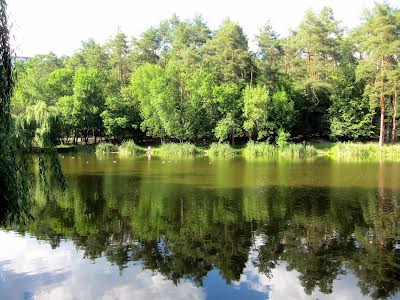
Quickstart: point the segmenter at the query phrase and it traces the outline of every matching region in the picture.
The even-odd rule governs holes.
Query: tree
[[[271,129],[271,123],[268,122],[269,117],[269,113],[268,109],[270,108],[269,102],[271,102],[267,88],[263,85],[258,85],[254,87],[250,86],[246,87],[243,92],[243,102],[244,100],[243,111],[244,122],[243,126],[244,130],[248,133],[250,141],[255,133],[257,139],[261,139],[267,136]]]
[[[301,112],[303,118],[302,125],[306,130],[313,133],[326,134],[328,131],[327,115],[330,102],[330,97],[334,84],[332,79],[336,72],[339,64],[339,43],[342,37],[342,31],[334,17],[331,9],[325,6],[318,15],[309,10],[307,11],[303,20],[297,29],[285,40],[285,70],[292,80],[294,90],[298,95],[297,106]]]
[[[258,47],[256,54],[256,64],[259,71],[258,77],[258,82],[261,82],[267,85],[268,89],[272,91],[280,86],[280,78],[284,73],[284,64],[283,66],[284,51],[282,41],[278,36],[278,34],[273,30],[271,25],[268,23],[261,28],[260,33],[256,36]]]
[[[73,96],[74,102],[73,108],[79,121],[79,129],[82,133],[85,139],[85,143],[87,143],[89,136],[92,130],[96,143],[96,137],[101,133],[103,125],[102,124],[101,113],[103,112],[105,99],[102,87],[103,84],[101,74],[95,69],[90,69],[80,68],[76,70],[74,77],[74,86],[73,90],[74,92]]]
[[[38,55],[30,59],[26,62],[17,62],[16,71],[18,75],[17,81],[12,103],[12,111],[16,114],[22,113],[25,109],[27,105],[33,105],[39,101],[43,101],[49,105],[54,105],[57,99],[53,98],[52,92],[47,85],[50,74],[63,66],[62,60],[52,53],[45,55]]]
[[[141,121],[139,114],[139,104],[136,98],[130,96],[130,92],[128,87],[123,89],[121,93],[119,93],[114,96],[108,96],[105,101],[105,110],[101,114],[106,135],[115,137],[121,140],[134,136],[134,133],[136,133],[138,128]]]
[[[138,98],[140,105],[140,114],[143,120],[141,124],[141,129],[151,136],[158,137],[162,140],[167,136],[167,133],[164,124],[168,119],[169,115],[165,114],[164,110],[166,103],[162,103],[162,99],[159,99],[163,92],[163,70],[160,66],[149,64],[145,64],[137,69],[132,75],[131,82],[131,87],[135,96]]]
[[[210,66],[215,72],[218,80],[224,83],[234,83],[243,86],[250,81],[252,65],[251,55],[248,49],[248,42],[243,30],[238,23],[231,21],[230,19],[226,19],[210,40],[208,40],[204,47],[204,63]]]
[[[116,79],[118,87],[121,88],[127,83],[129,72],[130,72],[128,59],[129,53],[129,49],[126,36],[123,32],[119,32],[112,38],[114,39],[109,40],[107,44],[107,48],[109,53],[110,60],[110,64],[112,69],[112,74]]]
[[[366,12],[364,18],[364,22],[354,33],[355,37],[357,41],[360,53],[363,57],[357,69],[357,74],[360,79],[364,79],[368,81],[369,98],[374,102],[379,99],[380,118],[379,135],[379,144],[383,145],[385,141],[384,135],[385,133],[385,118],[387,111],[388,102],[387,98],[393,96],[393,94],[387,95],[393,87],[389,87],[391,71],[396,68],[396,57],[398,56],[400,45],[400,36],[398,17],[399,12],[391,7],[387,4],[376,4],[372,10]]]
[[[132,88],[139,100],[141,116],[143,120],[142,126],[148,133],[161,138],[168,137],[175,138],[181,141],[204,137],[209,129],[209,125],[212,121],[212,117],[210,113],[212,103],[207,101],[207,97],[212,93],[213,77],[204,69],[193,70],[192,72],[173,62],[169,62],[165,68],[153,65],[145,65],[141,67],[133,74],[132,81]]]

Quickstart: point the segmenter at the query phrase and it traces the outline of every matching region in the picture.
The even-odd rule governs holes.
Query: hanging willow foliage
[[[23,148],[29,150],[33,146],[37,147],[45,151],[50,152],[54,150],[54,146],[57,136],[56,132],[59,128],[59,120],[53,108],[48,106],[45,102],[39,100],[39,102],[26,108],[26,113],[16,118],[16,133],[19,141],[23,146]]]
[[[14,81],[13,80],[13,73],[10,44],[9,41],[9,32],[7,20],[7,6],[5,0],[0,0],[0,142],[0,223],[7,220],[12,221],[28,215],[29,191],[29,184],[27,178],[27,165],[25,157],[15,155],[17,150],[13,122],[10,111],[10,102],[12,94]]]

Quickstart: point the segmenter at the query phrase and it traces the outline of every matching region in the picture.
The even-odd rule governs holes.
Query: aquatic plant
[[[146,150],[143,148],[135,144],[136,143],[132,140],[126,140],[128,141],[124,141],[118,148],[119,153],[125,155],[135,155],[142,154],[146,153]]]
[[[198,148],[194,145],[190,143],[166,143],[168,144],[163,144],[156,150],[156,154],[162,155],[183,156],[189,156],[197,154],[199,152]]]
[[[108,153],[117,152],[118,150],[118,146],[115,145],[110,143],[101,143],[96,146],[96,154],[104,154]]]
[[[248,142],[246,146],[242,152],[244,156],[254,157],[258,156],[271,157],[311,157],[316,156],[317,152],[314,146],[305,144],[289,144],[281,146],[274,145],[264,142],[262,143]]]
[[[377,143],[357,143],[343,142],[339,142],[334,145],[330,150],[330,152],[334,157],[339,158],[346,158],[369,159],[400,159],[400,145],[387,145],[381,146]]]
[[[209,156],[218,157],[230,157],[235,155],[236,154],[236,150],[229,145],[231,144],[225,143],[212,143],[207,153]]]

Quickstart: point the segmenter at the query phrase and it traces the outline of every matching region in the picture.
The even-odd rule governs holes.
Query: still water
[[[229,160],[198,158],[185,160],[148,158],[126,159],[117,156],[97,157],[93,155],[66,155],[59,158],[68,185],[65,190],[58,188],[52,175],[45,175],[48,186],[38,180],[33,186],[34,203],[30,211],[34,219],[23,224],[8,226],[0,230],[0,299],[277,299],[400,299],[400,162],[337,162],[326,159],[289,161],[247,160],[240,158]]]

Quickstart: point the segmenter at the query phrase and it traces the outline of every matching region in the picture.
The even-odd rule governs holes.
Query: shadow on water
[[[46,240],[56,249],[64,238],[73,241],[77,249],[82,250],[86,258],[93,260],[103,256],[111,263],[119,266],[121,273],[132,262],[140,261],[144,268],[161,274],[178,285],[184,278],[192,280],[201,287],[207,274],[216,268],[228,284],[239,281],[249,259],[258,270],[269,277],[273,276],[273,270],[284,263],[289,271],[296,270],[305,292],[310,294],[317,289],[326,294],[333,293],[333,281],[350,272],[356,276],[362,293],[373,298],[383,298],[396,295],[400,288],[400,219],[400,191],[385,187],[384,181],[378,181],[376,187],[347,187],[300,185],[293,186],[276,184],[245,186],[239,188],[202,186],[171,182],[169,177],[153,177],[141,174],[127,174],[119,177],[112,173],[67,174],[68,187],[64,191],[56,175],[60,169],[52,165],[52,158],[41,157],[38,164],[40,171],[32,190],[34,200],[30,212],[34,219],[24,224],[6,226],[8,230],[13,230],[23,234],[28,233],[40,240]],[[258,249],[256,258],[248,256],[254,247]]]

